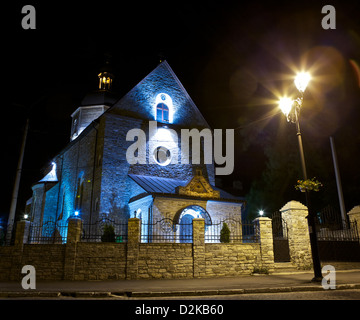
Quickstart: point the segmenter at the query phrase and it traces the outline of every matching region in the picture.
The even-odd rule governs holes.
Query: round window
[[[166,147],[160,146],[161,147],[157,147],[154,151],[154,158],[157,163],[162,166],[165,166],[169,164],[171,160],[171,156],[170,149],[169,151]]]

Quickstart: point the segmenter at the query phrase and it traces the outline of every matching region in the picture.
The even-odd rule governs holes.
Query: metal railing
[[[257,231],[256,226],[253,222],[237,220],[235,219],[230,218],[218,221],[213,221],[211,225],[205,225],[205,243],[219,243],[223,242],[236,243],[251,243],[259,241],[259,236]],[[222,230],[225,230],[226,226],[229,230],[229,237],[227,240],[226,236],[222,236]]]
[[[176,243],[192,243],[192,223],[184,224],[174,224],[173,219],[165,218],[152,223],[146,223],[142,222],[141,227],[141,243],[157,243],[161,242]]]
[[[82,242],[114,242],[118,243],[127,242],[128,238],[128,220],[121,220],[117,221],[106,218],[103,219],[99,220],[92,223],[83,223],[81,239]]]
[[[67,232],[68,226],[66,222],[60,221],[56,222],[51,220],[48,220],[41,224],[31,223],[29,231],[28,239],[27,244],[61,244],[66,243],[67,237]]]
[[[193,243],[193,234],[192,223],[185,223],[175,224],[172,219],[165,218],[152,223],[146,223],[142,222],[141,229],[141,242],[146,243],[157,243],[161,242],[176,243]],[[205,224],[205,232],[204,237],[205,243],[220,243],[225,241],[221,235],[221,231],[223,228],[225,222],[229,230],[229,237],[228,242],[247,243],[258,242],[259,238],[255,224],[251,222],[237,220],[233,219],[225,219],[209,224]]]
[[[329,224],[323,225],[318,225],[317,228],[318,228],[317,235],[319,241],[359,241],[359,236],[357,228],[358,228],[356,221],[346,222],[348,221],[343,221],[342,223],[338,223],[333,225]]]

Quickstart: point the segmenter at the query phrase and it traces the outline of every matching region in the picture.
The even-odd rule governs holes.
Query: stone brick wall
[[[29,245],[24,245],[24,251],[23,249],[21,264],[24,265],[31,265],[35,266],[37,279],[48,280],[62,280],[63,278],[64,261],[65,253],[65,246],[57,244],[33,244]],[[16,275],[14,275],[13,279],[16,279]]]
[[[13,266],[12,259],[14,254],[15,254],[13,245],[12,247],[8,246],[8,247],[5,246],[1,247],[0,245],[0,281],[7,281],[11,279],[11,271]]]
[[[185,244],[177,243],[152,243],[146,244],[142,243],[139,247],[138,266],[138,279],[165,278],[169,279],[172,278],[193,278],[193,257],[192,244],[184,243]]]
[[[128,222],[128,243],[82,243],[80,239],[82,221],[78,219],[70,219],[66,244],[26,244],[26,235],[29,225],[29,221],[22,221],[18,223],[16,237],[14,246],[0,247],[0,281],[19,280],[23,277],[21,270],[22,266],[29,264],[35,267],[38,280],[96,280],[119,279],[145,279],[164,278],[168,279],[231,276],[250,274],[257,268],[267,266],[271,272],[273,261],[273,256],[269,250],[269,239],[265,238],[259,243],[232,243],[228,244],[218,243],[205,244],[204,237],[205,219],[193,219],[193,243],[140,243],[141,219],[131,218]],[[265,220],[259,224],[259,231],[261,237],[271,234],[271,219],[270,224]]]
[[[125,279],[126,271],[126,244],[122,243],[83,243],[79,242],[77,245],[77,250],[74,275],[74,280],[105,280],[112,279],[116,280],[121,279]]]
[[[205,244],[205,277],[212,277],[235,276],[247,274],[251,274],[255,268],[258,268],[261,260],[260,257],[260,245],[257,243],[245,244],[238,243],[222,244],[209,244]]]
[[[357,230],[359,238],[360,240],[360,206],[356,206],[350,210],[347,214],[349,216],[349,220],[352,222],[355,222],[357,226]]]
[[[309,269],[312,264],[309,230],[307,219],[308,211],[307,207],[297,201],[291,201],[286,204],[280,209],[281,214],[287,225],[288,229],[289,250],[290,256],[290,261],[299,269]]]

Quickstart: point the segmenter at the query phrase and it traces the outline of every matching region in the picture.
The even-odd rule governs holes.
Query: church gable
[[[149,120],[155,120],[164,123],[176,124],[184,126],[209,127],[209,126],[175,74],[165,60],[139,83],[127,94],[114,105],[109,111],[111,113],[117,113]]]
[[[176,190],[176,191],[179,195],[183,195],[204,198],[214,198],[219,199],[220,197],[220,191],[216,190],[214,190],[207,180],[202,174],[201,170],[197,170],[196,174],[186,186],[179,186]]]

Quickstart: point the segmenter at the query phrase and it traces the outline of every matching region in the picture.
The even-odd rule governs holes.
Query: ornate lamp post
[[[279,106],[282,111],[285,115],[288,122],[294,123],[296,126],[296,132],[298,139],[300,156],[303,176],[303,180],[307,180],[307,173],[304,154],[299,121],[300,111],[303,104],[303,95],[308,84],[311,78],[309,73],[302,72],[297,75],[294,82],[299,92],[299,96],[294,100],[290,98],[285,97],[281,98],[279,102]],[[308,190],[305,190],[306,202],[308,209],[308,214],[307,218],[308,220],[310,240],[312,255],[314,273],[314,277],[311,281],[322,281],[322,276],[318,248],[315,220],[315,216],[311,210],[310,195]]]

